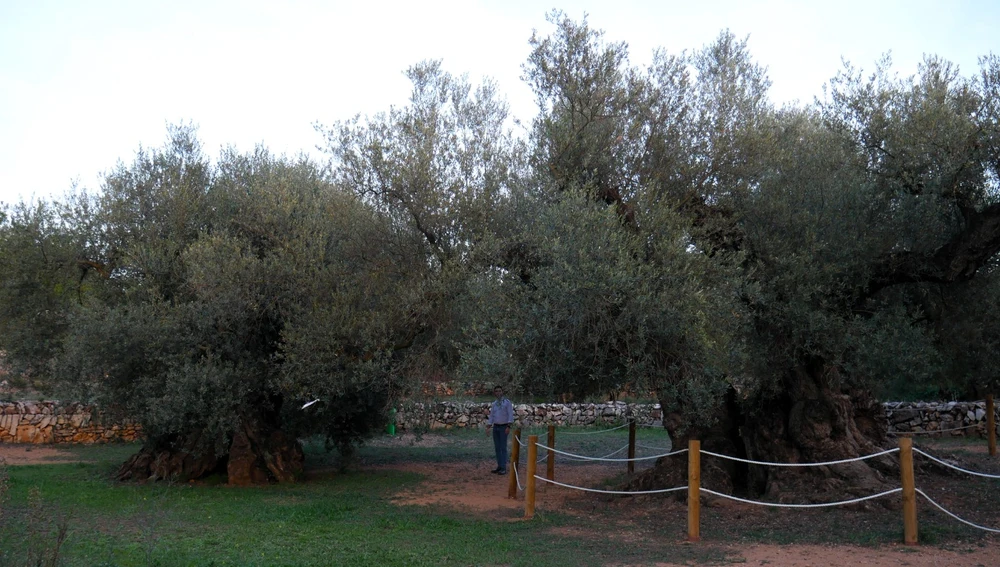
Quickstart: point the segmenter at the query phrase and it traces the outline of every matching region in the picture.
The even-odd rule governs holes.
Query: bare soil
[[[920,567],[966,566],[971,567],[994,567],[1000,565],[1000,538],[989,537],[985,544],[951,549],[929,545],[905,546],[901,544],[876,547],[865,547],[850,545],[770,545],[756,544],[724,545],[725,563],[775,567],[838,567],[848,565],[879,567],[899,566]],[[523,521],[524,497],[515,500],[508,499],[508,478],[489,474],[490,461],[478,463],[392,465],[396,468],[425,475],[425,479],[419,488],[398,497],[399,504],[433,504],[491,517],[503,517],[513,521]],[[671,516],[670,521],[680,526],[686,526],[686,505],[651,498],[634,503],[646,509],[637,514],[633,506],[628,506],[633,513],[629,521],[620,522],[599,534],[589,533],[591,537],[612,537],[637,546],[649,541],[653,535],[644,524],[656,515]],[[547,509],[586,515],[588,510],[606,508],[607,504],[592,495],[556,486],[539,487],[536,497],[536,513],[543,515]],[[615,471],[598,464],[562,468],[556,480],[568,484],[586,484],[597,475],[613,476]],[[741,516],[741,524],[753,511],[746,505],[716,504],[728,513]],[[560,535],[587,537],[583,529],[557,529]],[[656,567],[676,567],[693,564],[656,563]],[[678,533],[677,545],[702,545],[684,542],[683,533]],[[619,564],[612,567],[633,567],[628,564]]]
[[[0,461],[12,466],[25,465],[48,464],[63,462],[71,462],[79,460],[78,456],[71,452],[59,449],[50,445],[20,444],[10,444],[0,443]]]
[[[750,566],[789,567],[836,567],[848,565],[879,567],[899,566],[918,567],[1000,567],[1000,536],[987,536],[980,541],[929,545],[907,546],[901,543],[875,546],[808,544],[779,545],[719,540],[691,543],[686,541],[686,504],[663,497],[622,498],[605,496],[539,483],[536,498],[536,514],[543,515],[550,510],[592,519],[597,515],[612,522],[602,524],[599,535],[589,527],[553,528],[554,534],[577,537],[613,538],[631,545],[662,545],[664,534],[673,538],[672,544],[680,546],[710,545],[720,547],[724,559],[710,564],[741,564]],[[507,498],[509,477],[489,474],[494,464],[490,459],[476,462],[442,463],[396,463],[381,466],[420,474],[425,478],[420,486],[397,496],[400,505],[437,505],[488,518],[505,518],[509,521],[523,521],[523,493],[513,500]],[[703,535],[709,530],[735,535],[753,526],[790,532],[830,529],[827,511],[785,513],[724,500],[714,500],[703,509]],[[597,464],[562,466],[557,463],[556,480],[566,484],[592,487],[594,478],[620,478],[621,466]],[[860,517],[855,524],[896,525],[900,511],[870,508],[846,512]],[[946,496],[956,492],[965,478],[944,476],[934,488],[943,496],[938,502],[960,508],[969,502]],[[429,434],[418,440],[402,438],[392,441],[401,445],[438,446],[443,441]],[[690,563],[654,563],[658,567],[676,567],[700,564]],[[917,504],[924,513],[931,507],[922,501]],[[608,567],[634,567],[626,562]],[[983,495],[990,502],[988,482]],[[539,465],[539,474],[544,474],[544,462]],[[975,447],[969,453],[986,453]]]

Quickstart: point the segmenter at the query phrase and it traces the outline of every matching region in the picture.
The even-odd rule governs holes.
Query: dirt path
[[[945,550],[936,548],[896,546],[877,548],[841,546],[790,545],[786,546],[760,545],[741,549],[735,552],[745,558],[745,566],[766,565],[772,567],[839,567],[851,565],[879,567],[898,566],[921,567],[988,567],[1000,564],[1000,552],[992,546],[967,553]],[[670,563],[661,567],[673,567]]]
[[[751,566],[788,567],[839,567],[843,566],[888,567],[893,566],[922,567],[1000,567],[1000,538],[992,537],[982,546],[967,546],[959,551],[930,546],[916,546],[892,545],[875,548],[846,545],[767,545],[731,546],[726,553],[729,563]],[[432,504],[454,508],[465,512],[507,518],[511,521],[522,521],[524,505],[523,498],[514,501],[507,498],[509,478],[488,474],[492,464],[489,460],[467,463],[426,463],[391,465],[394,469],[418,473],[426,477],[419,488],[399,495],[396,500],[401,504]],[[545,486],[537,493],[536,508],[543,514],[545,509],[565,512],[575,507],[566,505],[591,497],[585,493],[553,486]],[[557,480],[569,484],[586,484],[588,479],[612,476],[616,469],[597,464],[561,468]],[[598,537],[621,538],[635,545],[641,545],[648,536],[639,525],[644,514],[657,514],[657,510],[637,513],[639,519],[632,530],[626,525],[603,531]],[[656,567],[681,567],[672,563],[658,563]],[[587,533],[576,529],[571,535],[587,537]],[[613,565],[607,567],[634,567],[627,564]],[[682,504],[675,511],[683,517]]]
[[[79,460],[78,456],[68,451],[62,450],[49,445],[23,444],[10,444],[0,443],[0,461],[5,461],[7,465],[15,466],[22,465],[47,464],[59,462],[71,462]]]
[[[853,565],[869,567],[907,566],[912,567],[1000,567],[1000,539],[992,538],[986,546],[957,551],[930,546],[911,546],[895,545],[876,548],[842,545],[754,545],[747,547],[732,547],[727,555],[732,563],[751,566],[786,567],[839,567]],[[399,504],[436,504],[467,511],[509,517],[511,521],[522,521],[524,501],[507,499],[507,478],[488,474],[489,461],[476,464],[424,464],[395,467],[425,475],[427,479],[418,489],[398,496]],[[554,509],[564,510],[567,502],[580,497],[581,493],[558,487],[546,487],[537,494],[536,504],[537,510]],[[563,476],[556,479],[568,484],[582,483],[600,473],[600,467],[581,466],[562,470]],[[641,546],[643,534],[619,528],[610,532],[604,531],[599,536],[622,538]],[[657,563],[656,567],[681,567],[672,563]],[[612,567],[633,567],[624,563]]]

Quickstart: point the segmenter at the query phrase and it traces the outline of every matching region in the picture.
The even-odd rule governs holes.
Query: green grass
[[[476,565],[482,552],[505,557],[514,551],[518,526],[505,526],[499,537],[492,537],[494,524],[481,519],[468,519],[415,507],[401,508],[388,503],[388,496],[419,481],[415,475],[392,472],[356,472],[294,485],[245,489],[185,485],[177,486],[116,484],[106,480],[99,464],[16,467],[11,469],[11,513],[6,522],[31,515],[28,505],[28,487],[37,487],[47,518],[69,516],[71,529],[63,552],[72,564],[157,565],[332,565]],[[0,547],[13,556],[41,543],[15,525],[3,530]]]
[[[251,488],[234,488],[220,485],[155,483],[143,485],[113,482],[110,474],[137,446],[74,447],[69,450],[86,462],[8,467],[9,488],[0,523],[0,566],[21,565],[28,552],[52,547],[59,522],[65,520],[69,531],[60,552],[64,565],[142,566],[218,565],[512,565],[596,565],[630,558],[640,563],[664,550],[656,544],[643,548],[580,535],[560,536],[559,530],[581,523],[581,519],[556,513],[541,514],[532,522],[515,521],[521,513],[501,510],[495,514],[464,514],[460,511],[424,506],[401,506],[391,502],[393,495],[418,486],[421,476],[375,465],[409,462],[488,461],[492,454],[490,442],[479,431],[459,431],[435,436],[435,444],[414,443],[384,438],[365,445],[343,473],[336,455],[323,452],[321,443],[310,439],[305,445],[309,467],[315,471],[307,482]],[[701,557],[712,551],[698,550],[694,555],[685,550],[681,556]]]
[[[731,545],[754,544],[830,543],[874,546],[897,543],[902,532],[899,511],[889,509],[796,511],[703,507],[701,544],[684,544],[685,504],[657,497],[632,498],[598,495],[575,498],[559,510],[541,508],[532,522],[519,521],[520,510],[500,507],[489,513],[399,504],[392,497],[418,488],[423,478],[401,466],[410,463],[460,463],[483,467],[485,485],[493,449],[484,432],[460,430],[417,437],[378,438],[363,446],[351,462],[345,463],[313,439],[305,443],[309,481],[245,489],[205,484],[132,484],[111,481],[112,473],[138,446],[69,447],[84,462],[8,467],[7,502],[0,501],[0,567],[27,565],[29,551],[52,548],[61,522],[68,526],[59,564],[69,566],[334,565],[445,565],[526,566],[649,565],[658,562],[713,564],[736,562]],[[956,508],[973,515],[972,519],[994,526],[995,518],[977,514],[977,504],[991,499],[999,483],[920,474],[929,488],[948,494]],[[924,507],[920,511],[921,543],[946,547],[979,545],[982,535]],[[606,455],[627,441],[627,429],[596,435],[566,435],[583,430],[559,429],[556,447],[584,455]],[[662,430],[638,429],[638,443],[655,449],[639,449],[638,456],[670,448]],[[589,486],[613,486],[625,480],[625,463],[613,464]],[[544,443],[546,428],[526,429],[522,435],[538,434]],[[558,458],[557,470],[580,465]],[[981,471],[994,466],[984,456]],[[949,442],[948,449],[961,449],[961,444]]]

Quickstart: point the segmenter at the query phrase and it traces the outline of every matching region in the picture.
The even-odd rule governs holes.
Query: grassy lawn
[[[457,432],[445,435],[449,442],[430,446],[389,446],[376,442],[362,449],[357,459],[342,472],[336,455],[325,453],[318,442],[306,442],[309,467],[330,473],[313,474],[307,482],[247,489],[207,484],[172,485],[161,483],[142,485],[113,482],[109,475],[137,446],[74,447],[69,450],[86,462],[7,467],[8,493],[0,524],[0,566],[28,564],[34,553],[54,548],[61,522],[68,527],[60,552],[62,564],[115,566],[172,565],[582,565],[651,557],[669,552],[654,545],[643,548],[596,539],[558,535],[563,528],[580,523],[580,519],[554,512],[524,523],[508,510],[494,517],[426,506],[401,506],[390,501],[395,494],[419,485],[420,475],[391,469],[393,463],[488,459],[491,453],[488,444],[478,432]],[[713,550],[680,550],[679,558],[711,557]]]
[[[66,527],[58,564],[95,566],[268,565],[461,565],[510,566],[650,565],[656,562],[693,563],[726,563],[732,560],[732,544],[843,543],[878,545],[898,542],[901,532],[900,512],[891,509],[794,511],[707,506],[703,509],[702,544],[684,544],[684,504],[657,497],[629,498],[598,496],[571,499],[563,509],[545,511],[530,522],[519,521],[520,510],[498,507],[496,512],[467,512],[459,508],[401,504],[392,497],[416,489],[425,478],[401,465],[417,463],[488,463],[492,452],[482,432],[461,431],[426,435],[427,442],[406,443],[383,437],[363,447],[351,463],[342,463],[315,441],[305,442],[309,480],[294,484],[239,489],[211,483],[139,485],[113,482],[109,475],[137,446],[70,447],[82,462],[6,467],[7,497],[0,518],[0,567],[38,564],[33,553],[54,548],[60,524]],[[926,486],[946,496],[949,504],[992,526],[992,513],[977,512],[975,505],[991,501],[1000,482],[945,476]],[[977,546],[984,536],[920,505],[921,543],[949,546]],[[559,435],[557,448],[598,457],[618,449],[627,437],[627,429],[604,435]],[[638,430],[639,457],[669,449],[669,442],[660,430]],[[986,456],[969,450],[977,470],[994,472],[999,467]],[[951,440],[934,448],[936,453],[963,453],[963,445]],[[544,443],[545,429],[524,431],[523,435],[538,434]],[[572,462],[556,460],[559,467],[574,466]]]

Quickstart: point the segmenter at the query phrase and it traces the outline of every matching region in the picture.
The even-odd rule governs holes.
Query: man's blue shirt
[[[513,424],[514,419],[512,403],[505,397],[498,400],[494,400],[491,404],[488,420],[488,425],[501,424]]]

